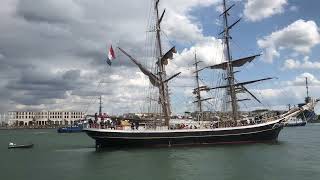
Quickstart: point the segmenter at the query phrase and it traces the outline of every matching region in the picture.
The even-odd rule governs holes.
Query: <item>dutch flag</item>
[[[115,59],[115,55],[114,51],[112,47],[112,44],[109,49],[107,61],[107,62],[111,67],[112,61],[113,60]]]

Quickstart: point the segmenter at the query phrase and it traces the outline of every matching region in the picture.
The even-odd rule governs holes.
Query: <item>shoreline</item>
[[[63,126],[59,126],[57,127],[0,127],[0,130],[18,130],[33,129],[57,129],[61,127],[65,127]]]

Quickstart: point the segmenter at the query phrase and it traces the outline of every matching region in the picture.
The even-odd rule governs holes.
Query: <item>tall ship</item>
[[[160,0],[154,0],[155,21],[156,47],[157,56],[155,64],[155,73],[144,66],[136,59],[119,46],[118,49],[132,61],[140,70],[144,74],[149,78],[150,83],[157,91],[159,105],[161,108],[161,114],[153,120],[157,122],[155,126],[146,126],[143,128],[112,128],[87,127],[83,129],[88,135],[95,140],[96,148],[118,148],[141,147],[166,147],[183,146],[206,145],[248,143],[265,142],[276,141],[280,132],[283,128],[286,121],[290,118],[298,115],[304,111],[313,108],[318,100],[311,100],[300,107],[296,107],[282,113],[277,113],[259,116],[257,119],[250,120],[246,117],[242,116],[238,103],[240,101],[245,101],[250,99],[242,99],[237,96],[240,93],[246,92],[257,101],[260,101],[244,86],[257,82],[268,80],[273,78],[265,78],[243,82],[239,82],[235,80],[236,69],[241,67],[255,59],[258,55],[251,56],[238,59],[232,59],[231,52],[231,48],[229,42],[231,38],[230,31],[240,20],[240,19],[231,24],[228,18],[230,11],[234,5],[228,7],[225,0],[223,0],[223,11],[221,15],[223,18],[223,31],[218,35],[222,35],[222,41],[224,45],[224,62],[196,70],[196,77],[198,77],[198,72],[206,69],[223,71],[226,75],[224,78],[226,84],[215,87],[201,86],[197,82],[197,87],[193,90],[197,98],[196,102],[201,115],[201,102],[205,101],[209,98],[201,98],[201,91],[213,91],[219,89],[225,89],[224,102],[229,109],[224,113],[218,113],[216,118],[212,119],[210,126],[199,123],[191,128],[173,128],[170,124],[173,120],[171,117],[171,106],[169,94],[169,82],[181,73],[177,73],[169,77],[166,72],[166,66],[168,66],[168,61],[173,58],[173,53],[175,53],[175,46],[164,54],[161,41],[161,23],[165,13],[165,9],[160,15],[159,10]],[[199,62],[195,60],[195,66]]]
[[[314,108],[310,109],[307,109],[297,116],[297,118],[302,119],[307,122],[310,123],[318,122],[318,117],[314,110]],[[306,104],[307,104],[312,101],[312,99],[310,95],[309,94],[308,78],[306,76],[305,80],[306,86],[306,95],[304,103],[302,103],[298,104],[298,107],[301,107],[305,105]]]
[[[285,126],[292,127],[301,126],[305,126],[308,122],[313,123],[313,122],[317,122],[318,118],[317,114],[315,113],[314,108],[310,108],[312,109],[307,109],[305,110],[297,116],[295,117],[290,118],[285,125]],[[309,78],[305,77],[306,95],[304,103],[302,103],[298,104],[298,107],[301,107],[308,103],[312,101],[312,99],[309,95],[309,92],[308,79]],[[290,104],[289,106],[289,111],[290,109]]]

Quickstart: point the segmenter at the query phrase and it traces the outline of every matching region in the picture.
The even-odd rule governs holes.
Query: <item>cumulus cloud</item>
[[[173,74],[174,72],[178,71],[182,72],[181,76],[187,77],[191,77],[193,76],[194,68],[193,63],[194,65],[195,52],[197,56],[197,59],[202,61],[201,66],[204,66],[203,67],[215,64],[220,63],[224,61],[223,52],[223,48],[221,40],[216,39],[212,37],[208,37],[201,40],[203,41],[198,41],[195,45],[188,48],[183,49],[181,52],[174,55],[174,59],[169,63],[168,68],[168,72],[169,74]]]
[[[54,0],[38,1],[35,5],[34,1],[30,0],[22,0],[24,1],[19,1],[17,8],[17,14],[22,17],[29,21],[40,22],[63,22],[82,18],[82,13],[83,13],[81,8],[75,1],[71,0]]]
[[[284,7],[287,3],[287,0],[247,0],[245,4],[244,14],[247,19],[251,21],[258,21],[269,17],[273,15],[282,13],[284,11]]]
[[[148,0],[139,1],[97,0],[93,3],[85,0],[47,0],[39,2],[28,0],[3,0],[0,10],[0,20],[2,24],[0,30],[0,102],[0,112],[18,109],[40,109],[47,108],[52,110],[61,109],[68,109],[81,110],[90,109],[91,113],[97,109],[96,97],[102,95],[105,102],[105,111],[114,113],[133,112],[141,111],[146,98],[146,91],[149,87],[148,79],[122,54],[115,49],[117,58],[112,65],[112,67],[108,67],[105,62],[107,48],[111,43],[115,46],[120,46],[144,64],[150,64],[143,62],[150,59],[154,62],[151,55],[144,52],[153,46],[146,46],[146,31],[153,29],[146,28],[147,18],[152,19],[152,1]],[[174,0],[172,1],[160,1],[160,10],[167,8],[162,24],[162,29],[169,39],[182,45],[186,42],[195,43],[200,57],[209,62],[209,43],[220,43],[216,39],[204,36],[201,25],[190,13],[196,7],[208,7],[216,4],[219,0]],[[177,60],[171,65],[183,73],[180,82],[184,83],[186,79],[191,77],[186,72],[191,61],[183,61],[187,59],[188,49],[176,55]],[[163,41],[165,50],[167,47],[165,41]],[[168,68],[169,74],[174,71]],[[89,102],[91,108],[86,108]],[[179,58],[180,54],[184,58]]]
[[[268,62],[272,62],[274,58],[280,56],[280,50],[284,49],[288,49],[301,54],[308,54],[315,45],[319,44],[320,40],[320,36],[317,24],[313,21],[308,21],[300,19],[282,29],[272,33],[264,38],[258,40],[259,47],[264,49],[264,59]]]
[[[298,7],[293,5],[294,6],[290,6],[289,10],[295,12],[296,12],[300,9]]]
[[[306,82],[306,77],[308,80],[308,84],[311,86],[320,86],[320,80],[313,75],[313,74],[306,72],[304,73],[303,73],[297,76],[294,80],[290,81],[286,81],[285,84],[287,84],[289,86],[305,86]]]
[[[320,80],[310,73],[305,72],[296,76],[293,80],[281,81],[276,87],[272,88],[266,88],[256,89],[252,90],[256,96],[262,100],[263,104],[273,109],[287,109],[287,104],[296,105],[296,104],[304,102],[304,98],[306,97],[306,90],[305,85],[306,81],[306,77],[308,78],[309,90],[309,95],[314,98],[320,97]],[[254,109],[258,106],[249,106]]]
[[[302,60],[304,61],[301,61],[293,59],[289,59],[285,60],[284,64],[282,68],[282,70],[287,70],[287,69],[291,70],[296,69],[320,69],[320,62],[315,62],[309,61],[309,57],[307,56]]]
[[[203,38],[202,31],[201,27],[198,25],[193,23],[192,24],[190,19],[183,15],[175,13],[170,13],[170,16],[164,25],[164,30],[166,34],[170,37],[170,39],[176,40],[178,42],[183,43],[187,43],[191,44]]]
[[[0,102],[0,112],[19,109],[81,110],[81,111],[96,112],[98,107],[97,96],[102,95],[106,113],[119,114],[126,112],[136,112],[146,110],[148,93],[142,93],[151,89],[147,78],[123,55],[116,50],[116,59],[110,67],[105,64],[106,48],[111,44],[121,46],[142,63],[151,65],[151,61],[144,63],[144,59],[154,61],[150,55],[145,53],[145,49],[150,48],[145,43],[146,30],[153,30],[146,28],[146,21],[149,17],[150,1],[97,0],[93,3],[86,0],[56,0],[48,0],[35,3],[30,0],[3,0],[0,10],[0,19],[2,24],[0,30]],[[193,96],[190,92],[194,85],[193,76],[194,51],[197,51],[197,58],[203,62],[201,66],[211,65],[223,61],[221,40],[204,36],[202,26],[190,13],[195,7],[205,7],[216,5],[219,0],[174,0],[170,1],[161,1],[161,7],[168,7],[161,27],[169,39],[177,42],[184,47],[186,42],[192,42],[193,46],[182,49],[167,66],[168,76],[178,72],[182,72],[181,76],[170,81],[171,85],[191,86],[179,88],[175,87],[170,92],[174,111],[183,112],[185,107],[176,99]],[[188,91],[186,96],[180,95]]]
[[[151,1],[128,2],[124,3],[117,0],[108,2],[98,0],[93,3],[81,0],[73,1],[49,0],[38,2],[27,0],[4,0],[0,8],[0,20],[2,24],[0,30],[0,102],[0,112],[18,109],[39,109],[48,108],[53,110],[61,108],[79,110],[93,98],[102,94],[109,101],[119,96],[120,103],[115,103],[118,108],[122,103],[129,104],[127,108],[136,107],[136,97],[140,97],[136,91],[143,89],[143,79],[130,62],[119,56],[111,68],[107,67],[105,62],[106,56],[106,44],[118,43],[125,47],[134,47],[138,49],[143,49],[145,36],[145,18],[148,14],[148,7]],[[124,75],[119,79],[107,78],[111,75],[119,74],[119,72],[131,74],[130,78]],[[139,54],[143,56],[141,51],[129,51],[134,55]],[[132,91],[132,98],[121,96]],[[138,86],[134,91],[129,89]],[[101,79],[105,79],[103,83],[100,83]],[[107,86],[108,82],[114,83]],[[110,7],[108,3],[115,5]],[[106,107],[107,112],[110,107]]]
[[[170,39],[175,40],[180,43],[188,43],[192,44],[206,37],[203,36],[201,24],[195,22],[193,17],[189,13],[193,7],[205,7],[213,5],[218,3],[218,0],[192,0],[190,1],[178,0],[175,1],[163,1],[163,5],[168,9],[167,13],[165,17],[166,21],[163,23],[163,27],[164,31]]]

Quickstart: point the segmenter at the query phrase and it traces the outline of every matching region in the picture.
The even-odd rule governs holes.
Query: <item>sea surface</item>
[[[94,142],[85,133],[59,134],[54,129],[42,130],[0,130],[0,180],[94,180],[98,179],[109,180],[179,180],[298,180],[320,180],[320,124],[308,124],[304,127],[288,127],[281,131],[278,143],[268,144],[228,145],[222,145],[210,147],[161,148],[145,149],[131,149],[107,151],[95,151]],[[7,149],[8,142],[23,143],[33,142],[35,146],[31,149]]]

